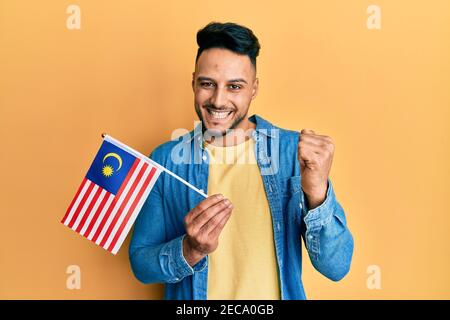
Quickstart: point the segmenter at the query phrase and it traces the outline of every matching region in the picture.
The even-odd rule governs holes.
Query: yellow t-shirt
[[[256,160],[254,151],[255,143],[250,137],[247,141],[238,145],[229,147],[219,147],[209,144],[205,144],[210,156],[208,188],[208,194],[221,193],[233,203],[234,208],[231,216],[220,235],[217,249],[209,255],[208,272],[208,299],[280,299],[280,293],[272,224],[272,219],[261,175]]]

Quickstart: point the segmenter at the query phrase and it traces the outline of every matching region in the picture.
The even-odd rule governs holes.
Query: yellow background
[[[42,1],[0,0],[0,298],[104,298],[154,299],[162,297],[162,285],[142,285],[131,274],[127,255],[129,238],[117,256],[113,256],[59,223],[101,143],[100,133],[104,131],[146,154],[159,144],[169,139],[175,128],[192,129],[196,119],[190,82],[196,51],[195,32],[210,21],[232,21],[251,27],[263,45],[257,66],[261,92],[249,109],[282,127],[299,130],[309,128],[334,138],[336,149],[331,176],[339,200],[344,208],[355,239],[355,251],[351,272],[340,283],[333,283],[314,271],[309,261],[304,261],[304,285],[310,299],[343,299],[450,298],[449,204],[450,156],[450,5],[449,1],[193,1]],[[368,30],[366,8],[371,4],[379,5],[382,13],[381,30]],[[81,7],[81,30],[68,30],[66,7],[75,3]],[[81,267],[81,290],[68,290],[66,268],[73,263]],[[378,265],[381,269],[381,290],[369,290],[366,285],[368,265]]]

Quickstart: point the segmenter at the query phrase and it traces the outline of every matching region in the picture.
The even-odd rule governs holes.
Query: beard
[[[195,110],[200,121],[201,121],[202,125],[202,133],[204,134],[207,130],[213,133],[214,136],[219,136],[223,137],[224,136],[228,133],[233,130],[246,118],[248,113],[248,108],[245,114],[240,114],[236,112],[235,118],[229,128],[227,128],[224,130],[216,130],[208,128],[207,127],[205,122],[201,111],[199,106],[195,105]],[[220,108],[216,108],[213,104],[207,104],[206,103],[205,108],[210,108],[218,111],[222,110]]]

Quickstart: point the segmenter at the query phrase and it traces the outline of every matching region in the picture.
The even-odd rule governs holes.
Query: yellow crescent
[[[122,164],[122,160],[120,156],[116,153],[109,153],[105,155],[103,159],[103,163],[108,157],[113,157],[117,159],[119,162],[119,168],[118,166],[117,171],[121,168]]]

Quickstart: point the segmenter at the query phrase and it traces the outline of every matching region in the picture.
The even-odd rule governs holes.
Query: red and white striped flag
[[[144,203],[160,174],[164,169],[150,159],[109,136],[105,136],[102,144],[88,172],[82,182],[62,221],[63,224],[112,253],[116,254],[124,241]]]

